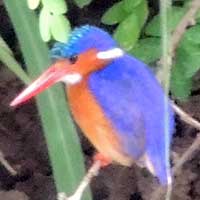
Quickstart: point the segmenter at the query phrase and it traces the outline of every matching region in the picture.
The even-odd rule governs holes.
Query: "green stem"
[[[78,137],[75,131],[75,129],[68,110],[66,104],[65,94],[61,86],[62,85],[57,85],[38,96],[37,103],[42,122],[43,127],[47,143],[56,186],[58,192],[65,192],[67,195],[72,194],[78,185],[85,173],[82,154]],[[38,27],[38,22],[34,12],[28,9],[26,0],[4,0],[6,8],[9,14],[19,40],[25,61],[27,65],[27,70],[32,78],[39,75],[50,63],[47,46],[43,43],[40,37]],[[91,200],[90,194],[88,192],[83,199],[87,200]]]
[[[9,49],[3,39],[0,36],[0,61],[3,63],[13,72],[26,84],[30,83],[30,78],[28,76],[21,67],[15,59],[13,55],[12,54],[11,50]]]
[[[172,189],[171,176],[171,172],[170,159],[169,161],[170,155],[170,133],[169,126],[170,122],[169,117],[169,110],[168,106],[169,104],[168,96],[170,79],[171,69],[172,60],[170,52],[171,45],[170,44],[171,40],[170,39],[171,31],[168,27],[168,12],[170,9],[171,4],[171,0],[160,0],[160,4],[161,22],[162,51],[162,81],[164,89],[166,95],[163,100],[164,102],[164,110],[165,115],[164,120],[165,120],[164,124],[165,124],[164,130],[165,144],[165,155],[166,161],[165,159],[167,178],[168,176],[168,186],[165,200],[170,200],[171,198]]]

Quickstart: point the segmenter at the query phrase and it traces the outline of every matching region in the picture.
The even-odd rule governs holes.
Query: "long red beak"
[[[113,59],[124,55],[122,50],[118,48],[115,48],[104,52],[99,52],[98,53],[96,49],[91,49],[81,54],[79,54],[79,58],[76,62],[76,64],[70,63],[70,61],[66,59],[59,60],[48,69],[37,79],[23,91],[10,103],[10,106],[15,106],[20,104],[26,101],[36,95],[40,93],[52,85],[60,81],[63,81],[70,84],[74,84],[78,82],[82,79],[82,75],[80,74],[84,74],[84,69],[87,73],[91,70],[98,69],[102,66],[106,65],[108,63]],[[78,74],[77,69],[79,69],[79,73]],[[85,66],[87,66],[87,71],[85,67]]]
[[[20,104],[28,100],[34,96],[40,93],[49,87],[58,82],[67,74],[69,73],[70,65],[66,60],[61,60],[57,62],[49,68],[38,78],[31,84],[20,93],[10,104],[10,106],[15,106]]]

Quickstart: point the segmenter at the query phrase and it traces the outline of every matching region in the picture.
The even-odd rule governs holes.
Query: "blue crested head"
[[[51,57],[56,59],[57,58],[68,58],[74,55],[80,54],[81,53],[91,48],[94,48],[100,51],[108,50],[112,48],[117,47],[117,44],[115,40],[113,40],[111,36],[106,32],[101,29],[94,26],[89,25],[85,25],[78,28],[76,28],[72,31],[70,36],[67,42],[65,43],[61,43],[59,42],[54,45],[51,51]]]

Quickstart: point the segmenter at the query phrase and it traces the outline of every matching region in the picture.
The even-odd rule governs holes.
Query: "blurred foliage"
[[[6,65],[9,69],[10,70],[16,74],[21,80],[22,81],[26,84],[30,83],[30,79],[26,73],[22,68],[15,58],[13,53],[12,51],[2,37],[0,35],[0,61]]]
[[[66,1],[64,0],[27,0],[28,5],[30,9],[37,9],[41,3],[41,8],[39,12],[39,27],[41,36],[43,40],[43,41],[47,42],[53,39],[60,42],[66,42],[68,38],[71,28],[70,23],[68,19],[64,14],[68,11],[68,7]],[[74,0],[74,2],[78,7],[82,8],[87,5],[91,3],[92,0]]]
[[[118,24],[118,25],[114,33],[114,37],[125,50],[129,50],[132,49],[137,42],[139,38],[142,28],[147,19],[148,15],[148,10],[147,1],[145,0],[124,0],[116,3],[105,12],[101,19],[102,23],[109,25],[113,25]]]
[[[93,1],[91,0],[74,0],[74,1],[79,8],[83,8],[83,7],[88,5]]]
[[[105,12],[101,20],[103,24],[112,25],[118,24],[118,25],[113,34],[114,38],[117,39],[120,45],[131,54],[145,62],[147,64],[155,64],[159,59],[161,55],[161,33],[160,14],[155,15],[147,22],[147,18],[149,11],[146,0],[123,0],[116,3]],[[185,33],[177,49],[176,56],[173,65],[171,75],[171,91],[174,97],[180,100],[186,100],[191,94],[193,82],[193,77],[200,68],[200,11],[196,17],[197,23],[193,26],[189,27]],[[190,6],[190,0],[174,1],[174,5],[168,10],[168,28],[173,32],[180,21]]]

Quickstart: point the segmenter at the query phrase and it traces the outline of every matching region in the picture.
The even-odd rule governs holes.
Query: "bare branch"
[[[172,35],[171,39],[170,58],[174,58],[175,57],[176,49],[178,46],[180,41],[188,26],[196,24],[195,23],[195,16],[197,12],[200,8],[200,0],[193,0],[190,7],[176,28]],[[193,143],[185,152],[177,162],[173,168],[172,169],[172,173],[173,175],[180,171],[183,164],[189,160],[193,155],[195,151],[199,148],[200,144],[200,139],[199,134],[198,136]],[[173,102],[172,101],[172,106],[174,110],[180,117],[183,121],[199,130],[200,130],[200,123],[185,112]],[[160,186],[155,190],[151,196],[151,200],[160,200],[164,193],[165,193],[166,189]],[[162,57],[159,63],[160,63],[164,62],[163,61]]]
[[[186,123],[199,130],[200,130],[200,122],[195,119],[189,115],[189,114],[184,111],[177,105],[173,102],[172,101],[172,106],[175,112],[180,116],[181,120],[182,120]]]
[[[193,156],[195,152],[199,149],[200,145],[200,133],[199,133],[194,141],[188,149],[187,149],[176,163],[174,167],[173,166],[172,171],[173,177],[176,173],[180,172],[181,169],[184,163],[185,163],[189,160],[192,159]],[[151,200],[160,200],[162,196],[163,196],[165,192],[165,188],[161,186],[159,187],[157,187],[159,188],[155,190],[151,196]]]
[[[17,172],[9,163],[4,157],[3,153],[0,151],[0,162],[5,168],[12,176],[16,176],[17,174]]]
[[[198,134],[195,140],[192,144],[184,153],[181,157],[176,163],[174,167],[173,166],[172,171],[173,175],[174,175],[180,170],[184,163],[191,159],[195,152],[199,149],[200,145],[200,134]]]
[[[172,58],[174,58],[176,49],[177,48],[180,41],[185,31],[188,26],[196,24],[195,23],[195,16],[197,12],[200,8],[200,1],[198,0],[193,0],[189,9],[180,22],[173,33],[171,39],[171,54]]]
[[[82,196],[84,191],[86,188],[90,183],[94,176],[97,176],[99,171],[101,167],[101,165],[100,161],[95,161],[91,167],[88,171],[88,172],[81,182],[80,184],[73,195],[69,197],[67,197],[65,193],[59,193],[57,199],[60,200],[80,200]]]

